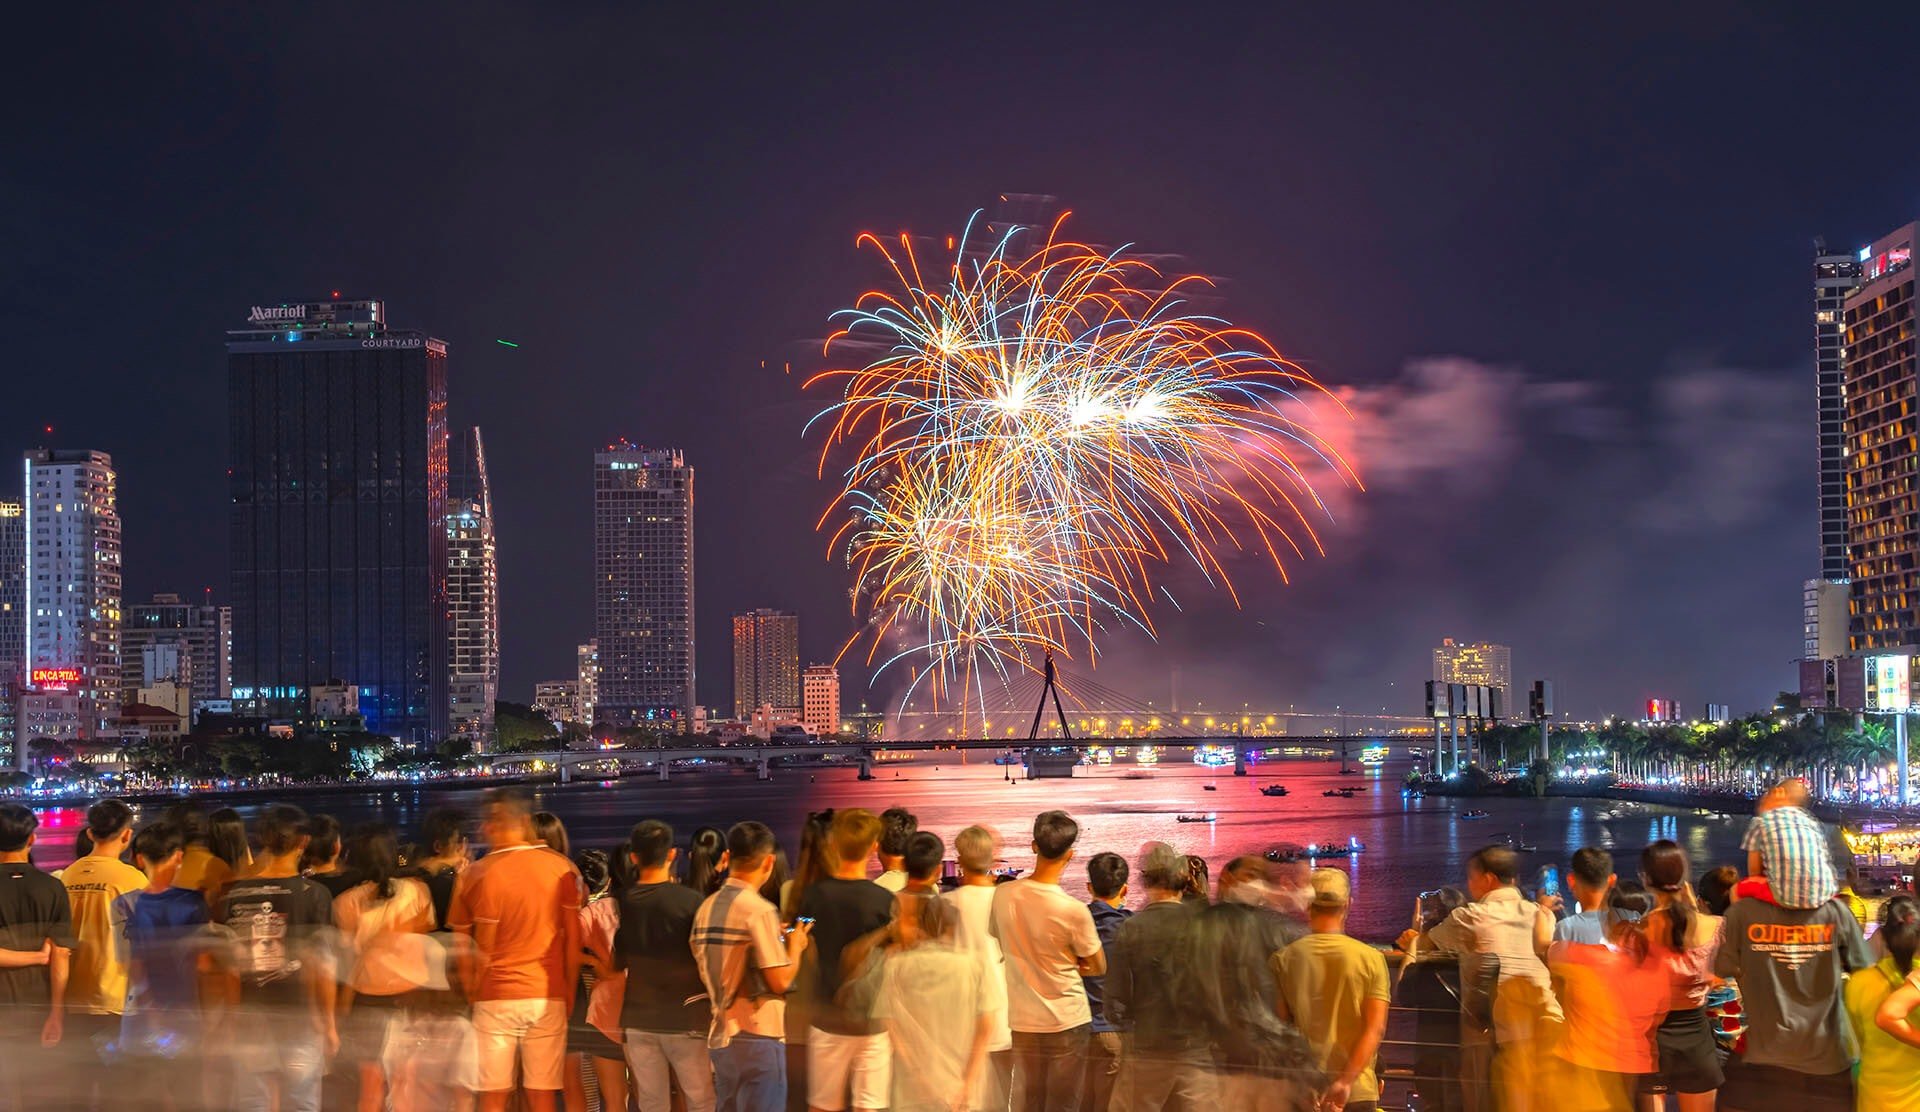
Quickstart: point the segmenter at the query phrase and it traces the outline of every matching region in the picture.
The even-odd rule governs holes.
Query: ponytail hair
[[[1878,935],[1902,976],[1909,975],[1913,970],[1915,952],[1920,946],[1920,902],[1911,896],[1901,895],[1889,899],[1882,909],[1882,925]]]
[[[1696,916],[1694,908],[1680,898],[1689,876],[1689,862],[1685,851],[1671,839],[1661,839],[1648,846],[1642,853],[1641,872],[1649,888],[1658,893],[1671,897],[1664,908],[1669,928],[1668,946],[1675,951],[1685,950]]]

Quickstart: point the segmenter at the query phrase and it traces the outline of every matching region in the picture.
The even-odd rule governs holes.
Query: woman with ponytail
[[[1920,1032],[1910,1025],[1909,1017],[1920,1000],[1920,989],[1913,985],[1916,949],[1920,949],[1920,903],[1909,895],[1890,898],[1882,909],[1881,925],[1877,937],[1889,955],[1874,966],[1849,976],[1843,991],[1845,1005],[1861,1048],[1855,1091],[1855,1109],[1879,1112],[1913,1112],[1920,1109]]]
[[[1675,841],[1663,839],[1647,847],[1641,858],[1641,876],[1656,903],[1644,922],[1650,954],[1666,971],[1668,979],[1668,1013],[1655,1034],[1658,1062],[1655,1080],[1676,1097],[1680,1112],[1711,1112],[1724,1079],[1711,1026],[1704,1007],[1708,991],[1716,981],[1711,971],[1719,937],[1720,918],[1703,913],[1689,881],[1689,859]]]

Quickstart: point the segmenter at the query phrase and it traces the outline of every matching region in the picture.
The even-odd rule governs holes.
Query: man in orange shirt
[[[461,952],[461,973],[473,1006],[472,1018],[479,1047],[479,1106],[488,1112],[505,1109],[514,1086],[516,1062],[530,1110],[553,1110],[563,1083],[568,1017],[582,949],[579,915],[583,891],[573,864],[538,840],[533,829],[533,798],[523,790],[508,788],[489,792],[480,829],[491,851],[467,869],[458,882],[448,914],[448,928],[472,940]]]

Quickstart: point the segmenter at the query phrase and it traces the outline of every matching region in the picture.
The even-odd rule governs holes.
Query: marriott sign
[[[248,319],[250,323],[265,323],[298,321],[305,320],[307,315],[307,305],[299,305],[272,307],[253,306]]]

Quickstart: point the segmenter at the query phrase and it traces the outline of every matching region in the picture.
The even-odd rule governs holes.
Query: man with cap
[[[1386,965],[1381,952],[1345,934],[1351,891],[1346,872],[1322,867],[1311,873],[1312,898],[1308,908],[1309,935],[1275,954],[1271,960],[1279,989],[1278,1012],[1304,1032],[1324,1066],[1329,1082],[1316,1103],[1320,1112],[1374,1112],[1378,1105],[1379,1086],[1373,1063],[1387,1026],[1391,989]]]

